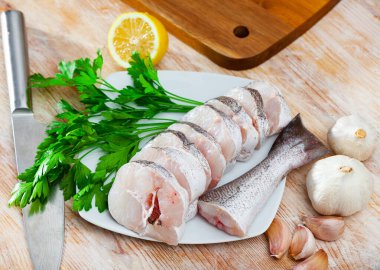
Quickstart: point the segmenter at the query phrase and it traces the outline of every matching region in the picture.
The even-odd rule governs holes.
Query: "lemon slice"
[[[118,64],[123,67],[129,67],[129,61],[133,52],[139,52],[142,57],[150,56],[152,60],[153,64],[158,64],[166,52],[168,47],[168,34],[165,28],[160,21],[159,21],[154,17],[146,13],[136,12],[131,12],[129,13],[125,13],[119,16],[112,25],[109,31],[108,38],[108,45],[111,55]]]

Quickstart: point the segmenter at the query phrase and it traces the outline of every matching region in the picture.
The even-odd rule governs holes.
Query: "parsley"
[[[164,130],[170,125],[177,121],[170,119],[163,119],[155,117],[160,112],[173,112],[184,113],[203,103],[178,96],[164,89],[150,59],[142,59],[138,53],[133,53],[128,72],[134,84],[121,89],[117,89],[102,77],[103,58],[99,50],[94,60],[83,58],[68,62],[63,61],[58,64],[58,72],[55,77],[47,78],[40,74],[35,74],[30,77],[30,88],[67,87],[72,87],[78,91],[80,101],[85,106],[83,110],[76,109],[66,101],[62,99],[59,105],[62,112],[56,115],[56,120],[49,125],[46,131],[47,136],[39,146],[33,165],[18,176],[19,181],[15,186],[8,204],[12,206],[24,207],[30,203],[33,211],[40,211],[49,199],[50,191],[54,185],[59,185],[62,190],[65,200],[73,199],[72,209],[76,211],[91,209],[93,200],[100,213],[107,208],[107,198],[117,170],[131,159],[140,148],[141,141],[151,138]],[[94,172],[89,169],[82,161],[83,157],[96,150],[101,151],[101,156]],[[111,98],[107,93],[114,93],[115,98]],[[143,123],[139,120],[145,119]]]

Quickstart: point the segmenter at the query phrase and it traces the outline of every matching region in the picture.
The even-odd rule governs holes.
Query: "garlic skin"
[[[306,183],[308,195],[311,201],[313,208],[319,213],[323,215],[328,215],[349,216],[365,208],[370,199],[374,189],[374,182],[372,174],[368,170],[360,161],[343,155],[337,155],[322,159],[316,162],[308,173]]]
[[[339,118],[334,125],[329,131],[327,135],[327,139],[329,144],[333,150],[337,154],[346,155],[359,160],[363,161],[369,158],[372,154],[375,148],[376,144],[376,130],[368,123],[364,120],[358,116],[354,115]]]
[[[330,216],[310,217],[304,216],[302,219],[307,228],[309,228],[316,238],[326,241],[335,241],[341,237],[345,229],[345,223],[343,217]]]
[[[315,253],[316,249],[316,244],[315,239],[312,232],[306,227],[302,225],[297,225],[295,232],[293,236],[289,250],[289,255],[295,259],[296,260],[304,259],[309,257]]]
[[[273,222],[265,233],[269,241],[269,248],[271,256],[275,257],[275,258],[279,259],[286,253],[289,248],[291,241],[291,233],[288,227],[281,219],[275,218],[274,218]]]
[[[326,253],[323,249],[320,249],[312,256],[298,264],[292,269],[295,270],[327,270],[328,268],[328,257]]]

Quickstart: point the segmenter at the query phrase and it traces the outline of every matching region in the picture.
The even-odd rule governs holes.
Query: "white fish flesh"
[[[198,200],[193,201],[190,205],[189,204],[188,210],[185,216],[185,222],[187,222],[196,216],[198,208],[197,203],[198,205]]]
[[[260,145],[267,135],[276,132],[284,126],[287,121],[287,107],[279,91],[273,89],[269,92],[261,85],[257,84],[231,90],[227,95],[211,100],[207,104],[197,107],[185,114],[183,121],[172,125],[148,143],[131,161],[120,168],[109,193],[108,201],[110,213],[117,222],[129,229],[143,236],[148,236],[171,245],[176,245],[183,234],[184,224],[196,214],[198,198],[206,191],[216,186],[226,169],[227,165],[231,166],[238,160],[245,160],[250,156],[254,148]],[[199,199],[199,211],[211,223],[232,234],[239,235],[244,233],[279,181],[279,175],[290,168],[295,168],[289,158],[281,164],[275,164],[275,160],[285,159],[298,151],[302,154],[302,149],[289,140],[287,144],[282,142],[271,151],[269,161],[264,162],[256,169],[234,181],[235,184],[229,184],[208,193]],[[266,170],[269,165],[273,166],[275,170]],[[272,111],[281,116],[271,116]],[[279,155],[278,148],[285,153]],[[284,144],[291,147],[283,147]]]
[[[185,134],[179,131],[173,130],[168,129],[158,135],[145,145],[144,148],[153,147],[158,147],[162,148],[167,147],[181,149],[187,152],[196,158],[203,169],[206,176],[206,186],[209,186],[212,178],[211,171],[208,161],[202,153],[198,149],[193,143],[188,140]]]
[[[242,237],[246,234],[248,229],[279,183],[290,171],[303,165],[326,154],[328,150],[318,139],[303,126],[299,115],[297,115],[279,135],[266,158],[260,164],[230,183],[208,192],[199,199],[198,206],[199,213],[210,223],[222,230],[230,234]]]
[[[150,161],[160,165],[173,174],[179,183],[189,194],[189,201],[191,202],[197,199],[207,188],[207,178],[202,166],[196,158],[188,152],[181,149],[170,147],[145,147],[133,157],[130,161],[145,160]]]
[[[232,118],[239,127],[242,135],[242,150],[236,160],[243,161],[249,159],[258,143],[258,133],[252,124],[252,120],[241,105],[234,99],[230,97],[225,96],[221,96],[210,100],[205,103],[211,105],[221,111],[227,115]]]
[[[189,199],[186,190],[179,185],[174,175],[161,166],[153,162],[145,161],[134,161],[123,165],[118,171],[114,182],[110,190],[108,197],[108,204],[110,213],[115,220],[120,224],[131,230],[144,236],[149,236],[172,245],[176,245],[183,233],[185,217],[189,206]]]
[[[253,81],[244,88],[255,89],[260,93],[263,100],[264,111],[266,116],[269,123],[269,132],[268,137],[279,132],[288,124],[292,117],[291,116],[290,110],[286,102],[279,89],[273,85],[263,81]]]
[[[235,163],[236,159],[239,154],[241,150],[242,144],[242,137],[239,126],[228,116],[222,112],[210,105],[202,105],[193,109],[183,116],[182,120],[184,121],[193,123],[198,125],[212,135],[221,147],[222,151],[227,163],[231,164]]]
[[[207,161],[209,166],[211,170],[211,183],[209,184],[209,188],[215,187],[220,180],[226,168],[226,161],[223,155],[222,150],[220,146],[215,139],[205,130],[199,126],[195,124],[187,122],[179,122],[172,125],[167,129],[170,131],[176,131],[180,132],[185,135],[186,139],[192,143],[200,151]]]
[[[269,133],[269,124],[266,116],[264,110],[263,100],[260,94],[257,90],[253,89],[245,88],[234,88],[227,93],[226,96],[230,97],[238,101],[239,103],[244,109],[251,118],[253,126],[255,127],[258,133],[258,143],[256,148],[260,148],[264,140]]]

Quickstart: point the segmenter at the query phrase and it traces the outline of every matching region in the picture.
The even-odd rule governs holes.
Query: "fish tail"
[[[304,126],[301,119],[300,114],[297,114],[282,131],[277,138],[269,153],[269,155],[277,153],[285,153],[290,158],[286,159],[291,163],[291,169],[297,168],[306,164],[329,153],[330,151],[319,139],[308,130]]]

